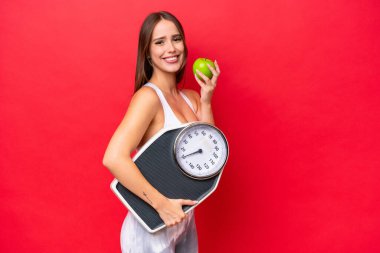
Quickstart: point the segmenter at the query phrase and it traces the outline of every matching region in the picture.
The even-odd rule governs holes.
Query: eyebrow
[[[158,39],[163,39],[167,36],[161,36],[163,37],[156,38],[151,41],[153,41],[160,40]],[[172,37],[179,36],[181,36],[181,34],[176,34],[172,35]]]

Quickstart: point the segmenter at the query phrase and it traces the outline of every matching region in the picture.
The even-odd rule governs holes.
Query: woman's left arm
[[[221,72],[216,60],[214,61],[215,67],[215,69],[211,66],[208,63],[207,65],[210,70],[213,74],[212,78],[210,79],[201,72],[198,70],[196,70],[198,74],[204,81],[204,82],[198,78],[196,74],[194,75],[196,80],[200,86],[201,88],[199,102],[199,106],[197,111],[197,115],[200,121],[206,122],[210,124],[214,125],[214,121],[211,103],[212,98],[214,90],[215,90],[217,82],[217,80]]]

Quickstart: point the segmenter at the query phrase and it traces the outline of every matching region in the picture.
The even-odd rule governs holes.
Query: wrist
[[[159,194],[155,200],[154,202],[153,200],[152,206],[156,211],[160,210],[165,204],[168,200],[164,195],[160,194]]]

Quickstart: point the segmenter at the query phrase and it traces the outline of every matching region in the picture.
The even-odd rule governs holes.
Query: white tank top
[[[163,108],[164,114],[164,124],[163,128],[171,127],[176,126],[183,124],[175,115],[173,111],[164,96],[162,92],[157,86],[152,83],[148,82],[143,86],[147,86],[153,88],[157,94],[159,98]],[[194,113],[195,115],[195,111],[190,101],[186,96],[186,95],[179,91],[180,95],[184,98],[185,102],[187,103]]]

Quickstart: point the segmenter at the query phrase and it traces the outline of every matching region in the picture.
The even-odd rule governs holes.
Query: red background
[[[183,24],[187,37],[190,64],[198,57],[217,59],[222,71],[213,101],[216,121],[229,139],[231,155],[218,189],[210,198],[197,208],[196,217],[199,235],[200,252],[330,252],[380,252],[380,175],[379,128],[380,6],[377,0],[343,1],[297,0],[247,1],[177,1],[55,0],[35,1],[0,1],[0,118],[0,252],[119,252],[119,235],[121,224],[127,211],[108,188],[113,176],[102,165],[102,158],[109,140],[124,114],[132,94],[139,28],[146,15],[152,11],[167,10],[176,15]],[[198,89],[188,66],[184,87]]]

